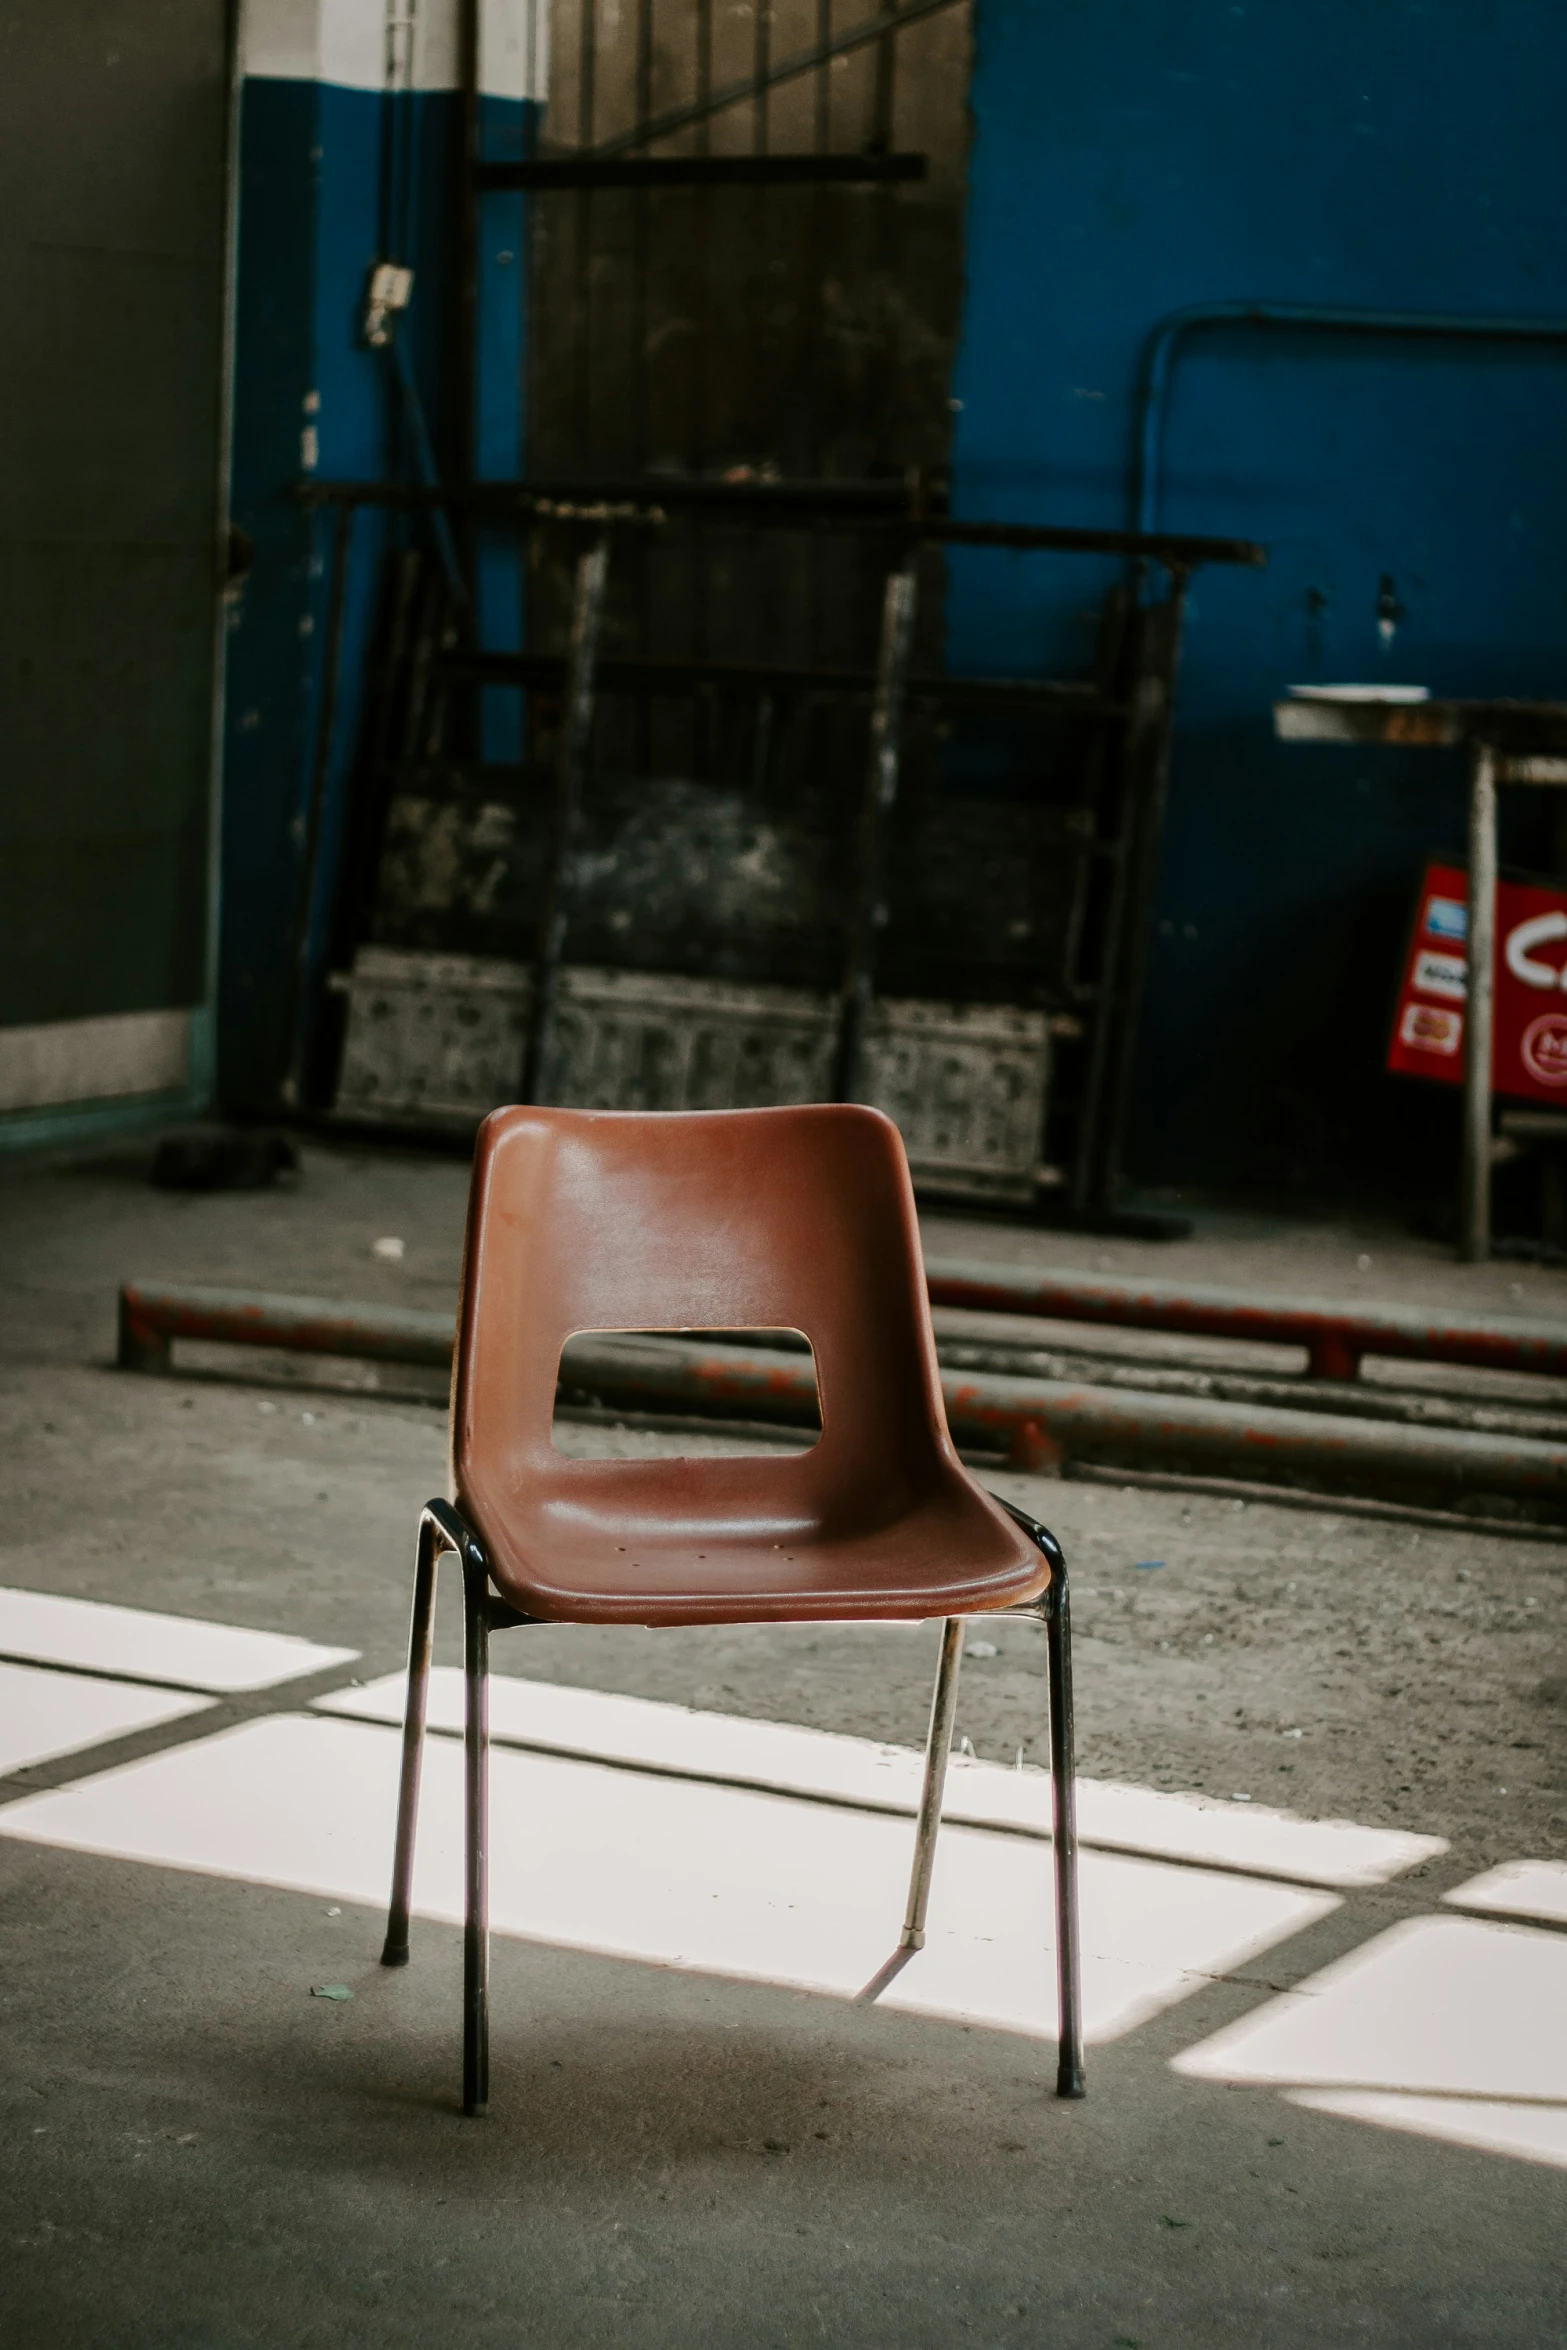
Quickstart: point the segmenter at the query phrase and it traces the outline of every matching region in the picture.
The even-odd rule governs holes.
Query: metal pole
[[[280,1089],[282,1103],[289,1108],[298,1108],[304,1088],[311,1021],[309,978],[313,959],[313,929],[324,809],[330,777],[346,621],[348,573],[356,505],[347,501],[338,508],[332,537],[326,645],[303,838],[285,1033],[288,1058]]]
[[[458,322],[454,375],[458,483],[466,487],[476,479],[478,348],[478,197],[475,174],[480,158],[480,0],[458,0],[458,42],[459,122],[455,233]]]
[[[1187,572],[1172,565],[1166,598],[1157,603],[1137,606],[1134,616],[1137,656],[1132,708],[1121,749],[1121,789],[1112,817],[1115,844],[1070,1200],[1075,1213],[1113,1209],[1134,1064],[1136,1017],[1144,982],[1166,788],[1175,675],[1187,588]]]
[[[1497,757],[1491,746],[1479,742],[1471,751],[1469,821],[1469,881],[1461,1203],[1461,1257],[1470,1263],[1487,1261],[1490,1243],[1491,1117],[1494,1005],[1497,853],[1496,812]]]
[[[772,9],[765,5],[756,5],[754,12],[753,74],[753,153],[764,156],[768,151],[770,126],[769,111],[769,80],[771,68],[771,31]],[[646,116],[639,128],[645,134]]]
[[[595,672],[604,608],[609,553],[607,537],[601,537],[578,561],[565,702],[558,753],[552,842],[536,950],[527,1047],[522,1075],[522,1100],[537,1101],[546,1083],[558,995],[560,967],[570,910],[572,864],[581,791],[594,715]]]
[[[840,1006],[840,1025],[834,1083],[835,1099],[854,1101],[861,1085],[864,1041],[871,999],[878,936],[887,919],[884,882],[887,820],[898,793],[902,732],[917,602],[917,554],[910,554],[904,568],[887,576],[878,669],[871,723],[870,750],[860,824],[857,885]]]
[[[591,259],[593,215],[593,188],[586,184],[577,192],[574,209],[573,302],[575,440],[583,466],[592,467],[593,381],[591,337],[593,314]],[[592,149],[596,106],[597,68],[597,0],[579,8],[577,148],[584,153]]]
[[[895,78],[897,51],[895,37],[897,26],[898,0],[881,0],[881,13],[887,21],[887,30],[876,49],[870,145],[872,152],[890,152],[892,145],[894,121]]]
[[[1134,780],[1134,799],[1127,818],[1133,828],[1125,914],[1116,975],[1116,1058],[1108,1099],[1108,1128],[1101,1161],[1104,1205],[1113,1209],[1122,1188],[1124,1147],[1131,1112],[1138,1032],[1145,993],[1170,772],[1173,718],[1189,572],[1179,565],[1171,567],[1167,595],[1159,607],[1155,631],[1158,665],[1147,678],[1149,709],[1138,725],[1139,747],[1147,771]]]
[[[471,491],[478,474],[478,393],[481,339],[479,247],[480,218],[477,176],[482,146],[480,98],[480,0],[458,0],[457,20],[459,109],[453,225],[456,332],[453,349],[452,388],[455,428],[455,482],[460,491]],[[478,532],[472,513],[459,509],[457,567],[460,577],[472,585],[472,596],[454,600],[453,622],[467,644],[476,650],[482,642],[482,620],[478,602]],[[484,693],[480,688],[462,696],[456,736],[459,753],[477,758],[482,750]],[[437,510],[436,539],[445,565],[452,532]],[[444,698],[439,712],[443,729],[446,721]],[[413,387],[411,368],[403,380]]]

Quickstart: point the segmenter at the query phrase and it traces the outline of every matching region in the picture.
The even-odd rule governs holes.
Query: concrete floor
[[[1180,2345],[1567,2343],[1567,2205],[1560,2168],[1440,2143],[1172,2073],[1169,2060],[1497,1860],[1567,1857],[1567,1544],[1473,1536],[1211,1496],[994,1478],[1057,1526],[1074,1565],[1083,1772],[1444,1836],[1451,1848],[1093,2052],[1091,2098],[1078,2108],[1051,2099],[1049,2048],[1015,2036],[503,1939],[495,1947],[496,2107],[482,2126],[454,2114],[457,1935],[428,1925],[406,1974],[378,1970],[379,1920],[366,1908],[2,1839],[0,2342],[22,2344],[734,2343]],[[360,1650],[365,1680],[400,1661],[414,1509],[442,1481],[442,1413],[421,1396],[303,1386],[293,1365],[205,1361],[164,1382],[110,1369],[117,1281],[157,1273],[325,1295],[450,1303],[466,1173],[450,1159],[312,1148],[299,1186],[253,1197],[179,1198],[150,1192],[134,1150],[0,1174],[2,1583],[300,1634]],[[850,1628],[734,1633],[547,1632],[497,1644],[502,1670],[916,1744],[928,1701],[929,1639]],[[929,1249],[1557,1314],[1567,1276],[1507,1266],[1463,1269],[1388,1230],[1214,1217],[1178,1246],[1077,1240],[985,1222],[932,1221]],[[966,1671],[958,1728],[983,1756],[1039,1755],[1044,1691],[1029,1626],[1007,1626]],[[0,1781],[0,1804],[310,1695],[314,1681]],[[356,1992],[340,2005],[307,1996],[325,1976]],[[400,1262],[371,1254],[383,1235],[405,1240]]]

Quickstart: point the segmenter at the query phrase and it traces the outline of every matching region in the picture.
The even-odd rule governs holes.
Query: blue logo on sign
[[[1468,921],[1467,906],[1463,901],[1437,896],[1428,901],[1425,916],[1425,927],[1429,935],[1453,939],[1464,939],[1467,935]]]

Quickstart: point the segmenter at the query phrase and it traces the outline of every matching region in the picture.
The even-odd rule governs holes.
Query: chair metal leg
[[[465,1914],[463,2108],[467,2115],[483,2115],[488,2099],[488,1643],[492,1623],[518,1623],[528,1620],[490,1598],[487,1561],[481,1545],[450,1504],[436,1500],[420,1515],[393,1886],[381,1963],[394,1966],[407,1964],[413,1866],[439,1555],[444,1548],[457,1552],[464,1588],[466,1910]]]
[[[438,1560],[443,1541],[436,1523],[427,1512],[421,1518],[418,1533],[394,1869],[386,1935],[380,1962],[385,1966],[400,1966],[408,1964],[411,1891],[432,1643]]]
[[[899,1949],[914,1951],[924,1947],[926,1920],[946,1772],[953,1730],[964,1634],[963,1619],[947,1619],[944,1625],[931,1713],[923,1788],[917,1823],[914,1860],[905,1919]]]
[[[1085,2093],[1082,2053],[1081,1988],[1077,1871],[1077,1845],[1069,1599],[1065,1560],[1057,1545],[1051,1544],[1052,1581],[1046,1622],[1053,1810],[1053,1849],[1056,1903],[1059,2016],[1057,2095],[1066,2098],[1081,2098]]]
[[[482,2116],[487,2110],[489,2066],[488,1757],[488,1651],[491,1616],[487,1571],[482,1557],[466,1546],[462,1554],[464,1581],[465,1759],[465,1826],[466,1898],[464,1943],[463,2052],[463,2112],[470,2117]]]
[[[993,1497],[1030,1536],[1050,1564],[1050,1587],[1033,1609],[1046,1623],[1052,1786],[1052,1842],[1055,1890],[1059,2018],[1057,2095],[1075,2100],[1085,2095],[1082,2049],[1081,1987],[1069,1591],[1065,1557],[1057,1540],[1043,1525],[1005,1497]]]

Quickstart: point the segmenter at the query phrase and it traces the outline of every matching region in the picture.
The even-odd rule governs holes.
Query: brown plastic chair
[[[502,1626],[561,1622],[665,1625],[945,1618],[908,1907],[899,1949],[862,1996],[873,1998],[922,1942],[966,1616],[1020,1609],[1047,1623],[1059,1994],[1058,2094],[1082,2095],[1068,1603],[1064,1557],[1047,1529],[981,1490],[959,1461],[947,1431],[908,1169],[897,1128],[877,1111],[847,1105],[686,1114],[593,1113],[536,1107],[500,1109],[480,1129],[471,1186],[451,1418],[451,1500],[427,1503],[419,1527],[394,1881],[383,1964],[405,1964],[437,1559],[448,1548],[461,1562],[465,1597],[466,1894],[463,2109],[483,2113],[488,2091],[487,1725],[489,1631]],[[579,1331],[799,1329],[815,1350],[823,1426],[819,1442],[797,1455],[606,1460],[566,1458],[551,1438],[561,1349]]]

